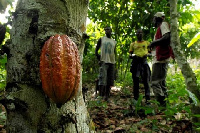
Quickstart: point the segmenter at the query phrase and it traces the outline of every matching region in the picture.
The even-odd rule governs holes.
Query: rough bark
[[[182,50],[181,49],[180,40],[178,34],[178,19],[177,4],[177,0],[170,0],[170,8],[171,26],[171,45],[175,55],[175,58],[179,67],[180,67],[182,73],[185,79],[186,86],[188,90],[194,94],[195,94],[196,98],[198,98],[200,101],[200,90],[197,85],[197,80],[195,75],[187,61]],[[199,114],[200,110],[200,105],[199,103],[195,104],[193,103],[192,107],[192,111],[194,115],[195,115]],[[198,123],[200,122],[200,118],[194,117],[193,116],[193,121],[194,123],[198,122]]]
[[[45,41],[51,36],[57,34],[67,34],[78,46],[81,59],[82,57],[84,46],[84,41],[82,37],[85,27],[89,0],[19,0],[14,14],[13,15],[13,21],[11,33],[11,39],[6,44],[9,50],[7,53],[8,57],[7,64],[7,82],[5,99],[2,101],[7,111],[7,132],[14,133],[34,133],[39,132],[52,133],[50,132],[58,133],[71,132],[69,133],[79,132],[86,133],[93,132],[93,126],[83,99],[82,92],[82,78],[79,88],[79,94],[72,100],[63,105],[61,108],[57,108],[55,103],[50,100],[44,93],[42,89],[39,70],[40,53]]]

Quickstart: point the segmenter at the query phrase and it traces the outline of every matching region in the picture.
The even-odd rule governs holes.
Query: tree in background
[[[199,101],[200,97],[200,91],[197,85],[197,81],[196,77],[194,73],[190,67],[185,57],[183,52],[180,50],[181,44],[180,46],[180,41],[178,33],[178,19],[177,4],[177,0],[170,0],[170,7],[171,25],[171,45],[173,49],[175,56],[175,58],[178,64],[185,79],[185,83],[188,90],[188,91],[192,92],[195,96],[195,98],[193,98],[192,109],[191,109],[194,115],[193,117],[193,121],[194,131],[195,129],[195,123],[200,123],[200,117],[198,117],[200,110],[200,105]],[[194,100],[195,99],[197,100]]]

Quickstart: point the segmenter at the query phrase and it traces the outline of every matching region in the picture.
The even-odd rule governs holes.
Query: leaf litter
[[[191,122],[188,120],[181,120],[179,121],[167,119],[164,112],[157,109],[158,105],[152,103],[151,105],[147,106],[146,105],[144,99],[145,98],[142,98],[141,105],[137,107],[133,104],[133,96],[132,94],[122,93],[124,92],[119,90],[121,89],[115,90],[111,89],[111,94],[108,102],[103,100],[103,99],[96,94],[91,90],[87,92],[86,100],[85,100],[88,110],[89,113],[92,120],[95,125],[97,133],[173,133],[175,132],[180,133],[184,132],[187,133],[191,133],[192,131],[191,127]],[[151,113],[146,113],[148,109],[149,107]],[[127,88],[131,90],[132,92],[132,88]],[[92,85],[91,88],[95,88]]]

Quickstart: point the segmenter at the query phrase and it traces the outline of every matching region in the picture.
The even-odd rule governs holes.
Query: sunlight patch
[[[111,88],[111,90],[116,91],[121,91],[121,87],[115,86]]]

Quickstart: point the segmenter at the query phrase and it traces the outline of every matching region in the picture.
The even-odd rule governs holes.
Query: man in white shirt
[[[95,54],[100,62],[99,75],[99,84],[98,82],[100,95],[101,96],[102,96],[107,102],[110,95],[110,92],[111,88],[114,84],[114,79],[115,67],[114,65],[116,61],[115,60],[116,46],[116,42],[115,40],[111,38],[112,29],[109,27],[105,27],[107,28],[104,28],[106,36],[103,37],[98,40],[97,45],[95,50]],[[98,52],[100,48],[101,53],[99,55]]]

